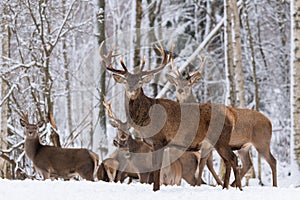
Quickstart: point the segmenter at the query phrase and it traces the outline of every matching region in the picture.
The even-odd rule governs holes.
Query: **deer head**
[[[33,138],[38,138],[39,136],[39,128],[40,128],[44,125],[44,121],[40,121],[36,124],[30,124],[28,120],[28,115],[25,115],[22,111],[21,114],[22,118],[20,118],[20,123],[22,127],[25,127],[25,134],[28,139]]]
[[[131,127],[130,127],[129,123],[125,122],[123,122],[119,119],[113,114],[111,106],[111,102],[106,102],[104,99],[103,104],[106,108],[108,112],[108,116],[110,117],[110,124],[114,127],[118,129],[117,134],[113,142],[116,147],[125,147],[128,140],[130,134],[129,131]]]
[[[103,43],[102,43],[99,51],[101,59],[101,64],[108,70],[114,73],[113,77],[116,82],[124,84],[128,98],[133,100],[137,98],[141,92],[142,85],[145,83],[149,83],[153,78],[154,74],[160,71],[168,64],[169,60],[172,56],[172,49],[169,56],[167,55],[162,47],[163,46],[157,47],[156,47],[162,56],[163,58],[161,65],[157,68],[150,70],[143,70],[146,61],[145,56],[141,62],[140,71],[134,74],[129,72],[123,60],[124,59],[120,59],[120,63],[123,69],[124,70],[119,70],[112,67],[112,60],[110,60],[118,54],[113,54],[113,50],[111,50],[107,56],[103,55],[102,49]]]
[[[189,72],[188,67],[186,72],[187,76],[188,77],[184,77],[182,73],[180,73],[178,69],[179,68],[175,69],[174,64],[174,60],[172,60],[171,65],[171,69],[175,77],[171,75],[167,74],[166,75],[167,78],[169,82],[175,86],[176,92],[176,96],[178,100],[180,103],[187,102],[193,98],[193,100],[194,100],[192,92],[192,86],[200,81],[202,78],[201,72],[203,69],[205,62],[206,58],[202,59],[199,57],[201,61],[201,66],[195,72],[191,73]]]

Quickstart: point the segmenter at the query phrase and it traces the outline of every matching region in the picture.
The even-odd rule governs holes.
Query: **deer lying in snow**
[[[40,143],[39,133],[39,129],[44,125],[44,121],[40,121],[36,124],[29,124],[28,117],[23,114],[20,120],[21,127],[25,127],[25,133],[26,137],[25,142],[25,152],[28,157],[33,163],[34,167],[38,173],[42,175],[44,179],[50,179],[58,178],[69,179],[74,177],[78,175],[82,178],[88,180],[93,181],[95,173],[98,163],[98,155],[87,149],[79,149],[63,148],[45,145]]]
[[[143,91],[142,84],[150,82],[153,78],[154,74],[162,70],[169,62],[172,55],[166,55],[162,47],[158,48],[163,58],[161,65],[157,68],[144,71],[145,59],[141,62],[141,67],[140,71],[134,74],[129,72],[123,60],[121,60],[121,65],[123,70],[116,69],[112,67],[112,57],[116,56],[112,50],[105,57],[102,52],[102,42],[100,49],[101,65],[109,71],[113,72],[113,77],[116,82],[124,84],[128,103],[126,108],[129,115],[127,119],[133,128],[138,127],[142,129],[140,138],[144,138],[146,142],[152,145],[153,149],[153,156],[152,160],[154,184],[153,185],[153,190],[156,191],[160,189],[160,171],[162,164],[164,148],[168,145],[172,145],[184,150],[189,150],[198,151],[204,143],[214,147],[222,158],[226,166],[225,180],[222,188],[228,188],[229,186],[227,179],[229,180],[231,167],[233,170],[236,181],[236,186],[241,189],[241,184],[238,165],[236,156],[233,152],[229,145],[231,134],[235,124],[236,116],[236,112],[230,108],[220,105],[209,103],[200,104],[196,103],[187,103],[183,104],[167,99],[156,99],[146,96]]]
[[[270,151],[270,144],[272,133],[272,125],[270,120],[265,116],[261,113],[253,110],[237,108],[231,108],[236,111],[237,115],[236,125],[231,135],[231,138],[229,142],[229,146],[234,150],[238,150],[238,154],[242,162],[242,166],[240,174],[241,179],[253,165],[249,152],[252,145],[253,145],[261,156],[265,158],[269,165],[272,171],[273,181],[273,186],[277,186],[276,160],[273,156]],[[174,69],[174,65],[172,62],[172,70],[176,77],[167,74],[167,78],[171,84],[175,85],[176,90],[176,94],[177,100],[181,103],[187,102],[193,100],[195,101],[195,97],[193,96],[192,89],[193,85],[199,81],[202,77],[200,72],[202,71],[203,65],[197,70],[193,74],[187,73],[187,78],[184,78],[182,74],[177,70]],[[202,171],[206,161],[204,159],[203,162],[200,162],[199,172],[201,176]],[[232,184],[233,187],[236,183],[236,180]]]

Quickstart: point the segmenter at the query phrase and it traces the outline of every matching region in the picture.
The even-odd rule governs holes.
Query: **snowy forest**
[[[41,141],[46,144],[54,145],[48,115],[53,115],[61,146],[66,147],[80,147],[90,149],[97,153],[101,161],[114,151],[113,140],[117,132],[109,123],[109,118],[102,101],[112,102],[113,113],[124,120],[124,87],[114,81],[110,73],[100,64],[99,47],[102,42],[107,50],[114,48],[114,52],[122,54],[114,62],[114,68],[120,68],[119,59],[123,58],[129,70],[134,71],[139,66],[144,55],[146,59],[145,69],[152,69],[157,67],[161,60],[154,47],[159,43],[169,52],[174,44],[173,55],[175,59],[175,65],[183,74],[187,67],[193,73],[205,59],[201,72],[201,80],[193,86],[193,92],[197,102],[215,102],[234,107],[245,108],[261,112],[271,120],[273,129],[271,144],[271,151],[277,161],[277,176],[283,179],[300,170],[300,4],[299,0],[146,0],[61,0],[4,0],[0,2],[1,16],[0,85],[0,177],[8,179],[21,179],[32,178],[35,174],[32,163],[26,156],[24,150],[25,133],[20,124],[21,112],[27,113],[32,124],[44,119],[47,124],[41,134]],[[166,74],[171,73],[168,65],[149,84],[145,84],[144,89],[146,96],[176,100],[175,87],[167,81]],[[271,169],[252,147],[252,157],[254,165],[251,176],[257,178],[268,177],[265,181],[271,185]],[[218,173],[220,163],[217,154],[214,162]]]

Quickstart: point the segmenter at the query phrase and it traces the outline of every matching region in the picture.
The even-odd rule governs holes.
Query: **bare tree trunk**
[[[67,46],[66,38],[65,35],[62,39],[64,65],[65,73],[65,82],[66,98],[67,116],[68,129],[69,131],[70,136],[70,140],[73,141],[74,135],[73,136],[72,115],[72,103],[71,90],[70,83],[71,85],[70,75],[70,71],[68,59]],[[66,0],[63,0],[62,3],[63,8],[62,13],[63,11],[63,17],[65,17],[66,13]],[[73,144],[74,143],[71,143],[71,147]]]
[[[239,107],[245,108],[246,104],[245,98],[244,81],[244,77],[242,65],[242,51],[241,42],[240,31],[241,33],[240,26],[240,19],[238,11],[237,1],[235,0],[229,0],[230,2],[233,19],[233,28],[234,32],[233,43],[234,63],[236,72],[237,84],[237,94],[239,103]]]
[[[229,90],[230,90],[229,95],[229,101],[231,106],[235,107],[237,103],[236,102],[237,97],[236,96],[236,86],[234,78],[235,77],[234,62],[234,54],[233,50],[232,31],[232,9],[230,5],[230,0],[226,0],[224,1],[225,5],[224,4],[225,12],[225,58],[226,62],[225,62],[227,70],[229,85],[230,85]],[[219,173],[223,180],[225,176],[225,165],[223,160],[221,158]]]
[[[103,133],[102,137],[106,138],[102,140],[99,145],[100,153],[101,156],[105,156],[108,150],[107,148],[107,144],[102,144],[102,143],[107,141],[107,134],[106,119],[105,108],[102,102],[105,100],[106,92],[106,75],[105,71],[101,66],[100,68],[100,73],[101,73],[99,85],[100,87],[99,95],[100,97],[99,102],[100,100],[99,109],[99,115],[101,132]],[[99,10],[97,23],[99,35],[98,42],[99,46],[105,39],[105,0],[99,0],[98,2]]]
[[[153,4],[152,3],[152,0],[147,0],[149,6],[152,4],[151,8],[149,8],[148,15],[149,21],[149,25],[151,29],[149,32],[149,41],[150,43],[155,41],[156,39],[156,37],[154,33],[155,21],[157,20],[159,25],[161,19],[160,12],[162,1],[163,0],[155,1]],[[155,96],[157,95],[159,90],[158,81],[159,77],[155,75],[154,84],[152,85],[153,89],[153,95]],[[149,58],[148,59],[148,63],[151,64],[152,62],[152,57],[151,55],[152,51],[152,47],[151,49],[149,45],[148,54]]]
[[[249,22],[248,16],[248,12],[245,0],[243,0],[243,6],[245,10],[245,20],[246,24],[247,32],[249,43],[251,53],[251,57],[252,63],[251,61],[253,72],[253,76],[255,92],[254,91],[255,97],[255,110],[258,111],[259,111],[259,101],[258,84],[256,70],[256,63],[254,45],[253,38]],[[245,176],[246,178],[246,183],[247,187],[249,184],[249,179],[251,178],[255,178],[255,172],[253,168],[254,167],[252,167]],[[258,155],[258,176],[260,183],[261,181],[261,159],[259,153]],[[252,154],[250,150],[249,153],[251,154],[251,158],[252,158]]]
[[[8,110],[8,101],[9,101],[7,97],[9,91],[9,87],[6,81],[5,77],[0,76],[2,77],[1,84],[1,99],[2,105],[0,105],[1,107],[1,125],[0,130],[1,128],[0,137],[0,149],[7,149],[8,147],[7,136]],[[7,17],[5,16],[8,16],[9,8],[7,4],[3,3],[2,11],[3,15],[2,20],[1,26],[2,25],[1,29],[2,33],[2,63],[3,61],[2,67],[5,68],[9,66],[6,64],[8,60],[6,59],[10,57],[10,51],[9,53],[10,47],[10,33],[8,27],[9,22]],[[9,169],[9,163],[3,159],[1,157],[0,159],[0,177],[3,178],[10,178]]]
[[[234,58],[232,36],[232,20],[230,2],[229,0],[226,0],[225,3],[226,21],[225,25],[226,37],[226,43],[225,41],[226,49],[226,61],[228,72],[228,77],[230,85],[230,96],[229,94],[230,101],[230,105],[234,107],[235,105],[236,107],[236,91],[235,89],[236,87],[234,79],[235,74],[234,65]]]
[[[136,0],[136,34],[136,39],[134,53],[134,63],[135,71],[139,69],[138,67],[139,67],[141,59],[140,53],[141,41],[141,31],[140,33],[141,25],[141,21],[143,12],[142,9],[142,0]]]
[[[300,0],[293,0],[295,1],[291,1],[292,7],[291,11],[292,19],[292,47],[291,51],[292,55],[291,72],[292,70],[291,77],[291,87],[292,85],[291,92],[291,102],[292,100],[291,107],[292,132],[293,136],[290,138],[294,138],[294,152],[295,158],[300,170],[300,66],[300,29]],[[293,146],[292,143],[291,146]],[[293,142],[292,140],[291,143]]]

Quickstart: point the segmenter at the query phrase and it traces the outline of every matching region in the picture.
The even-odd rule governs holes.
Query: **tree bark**
[[[299,168],[300,170],[300,66],[300,11],[300,0],[293,0],[295,1],[291,1],[292,7],[291,11],[292,23],[292,47],[291,51],[292,55],[291,72],[291,99],[292,103],[291,104],[292,132],[293,136],[290,138],[294,138],[294,152],[295,158]]]
[[[99,85],[100,85],[100,89],[99,94],[100,97],[99,102],[100,100],[99,107],[99,114],[101,132],[102,132],[104,139],[100,141],[99,148],[101,152],[100,155],[104,157],[108,150],[107,148],[107,144],[102,143],[107,141],[107,132],[106,121],[107,121],[106,117],[105,108],[102,102],[105,100],[106,92],[106,73],[104,69],[100,66],[100,73],[101,73]],[[99,0],[98,2],[99,10],[97,23],[99,35],[98,40],[98,44],[100,45],[105,39],[105,0]],[[105,43],[104,46],[105,48]]]
[[[256,67],[256,63],[254,45],[253,38],[249,22],[247,6],[246,7],[246,2],[247,1],[243,0],[243,6],[245,10],[245,20],[247,32],[247,38],[249,41],[250,50],[251,54],[251,62],[253,73],[254,86],[255,90],[254,92],[255,96],[255,110],[258,111],[259,111],[259,98],[258,87],[259,89],[257,78]],[[246,178],[246,184],[248,187],[249,183],[249,179],[251,178],[255,178],[255,172],[253,166],[246,174],[245,176]],[[261,183],[261,158],[259,154],[258,155],[258,178]],[[252,159],[252,153],[253,152],[249,151],[251,157]]]
[[[68,128],[70,136],[70,140],[72,141],[74,137],[73,132],[72,119],[73,121],[72,114],[72,104],[71,89],[70,70],[68,59],[67,46],[66,38],[64,35],[62,39],[63,58],[64,62],[65,78],[65,82],[66,98],[67,120]],[[63,0],[62,3],[63,8],[62,13],[63,11],[63,17],[65,17],[66,13],[66,0]],[[72,143],[71,145],[73,145]]]
[[[141,23],[143,11],[142,10],[142,0],[136,0],[136,27],[135,25],[136,31],[136,39],[134,53],[134,71],[140,70],[139,69],[139,68],[141,60],[140,52],[141,42]]]
[[[226,0],[225,3],[225,9],[226,21],[225,26],[226,36],[225,40],[226,50],[226,63],[228,71],[228,78],[230,86],[230,93],[229,97],[230,105],[234,107],[236,106],[236,89],[235,91],[236,85],[234,79],[235,75],[234,64],[234,59],[232,35],[232,19],[231,12],[230,0]]]
[[[8,147],[8,143],[7,139],[8,131],[7,127],[8,119],[8,104],[9,98],[4,99],[8,93],[9,89],[9,87],[6,81],[5,77],[0,76],[2,77],[1,84],[1,97],[4,101],[2,102],[1,109],[1,120],[0,145],[0,149],[7,149]],[[10,40],[9,23],[9,19],[7,18],[9,10],[8,4],[4,3],[3,4],[2,11],[3,15],[2,20],[2,25],[1,29],[2,35],[2,42],[1,40],[2,46],[2,63],[3,61],[2,67],[7,69],[8,65],[6,63],[9,61],[6,59],[10,57]],[[5,160],[1,158],[0,159],[0,177],[3,178],[10,178],[9,169],[9,163]]]
[[[233,28],[234,32],[233,43],[234,63],[236,72],[237,85],[237,88],[238,106],[244,108],[245,108],[246,104],[245,96],[244,81],[244,77],[242,63],[242,54],[241,39],[240,34],[241,30],[240,25],[240,19],[238,10],[237,1],[235,0],[228,0],[230,1],[231,13],[233,17]]]

